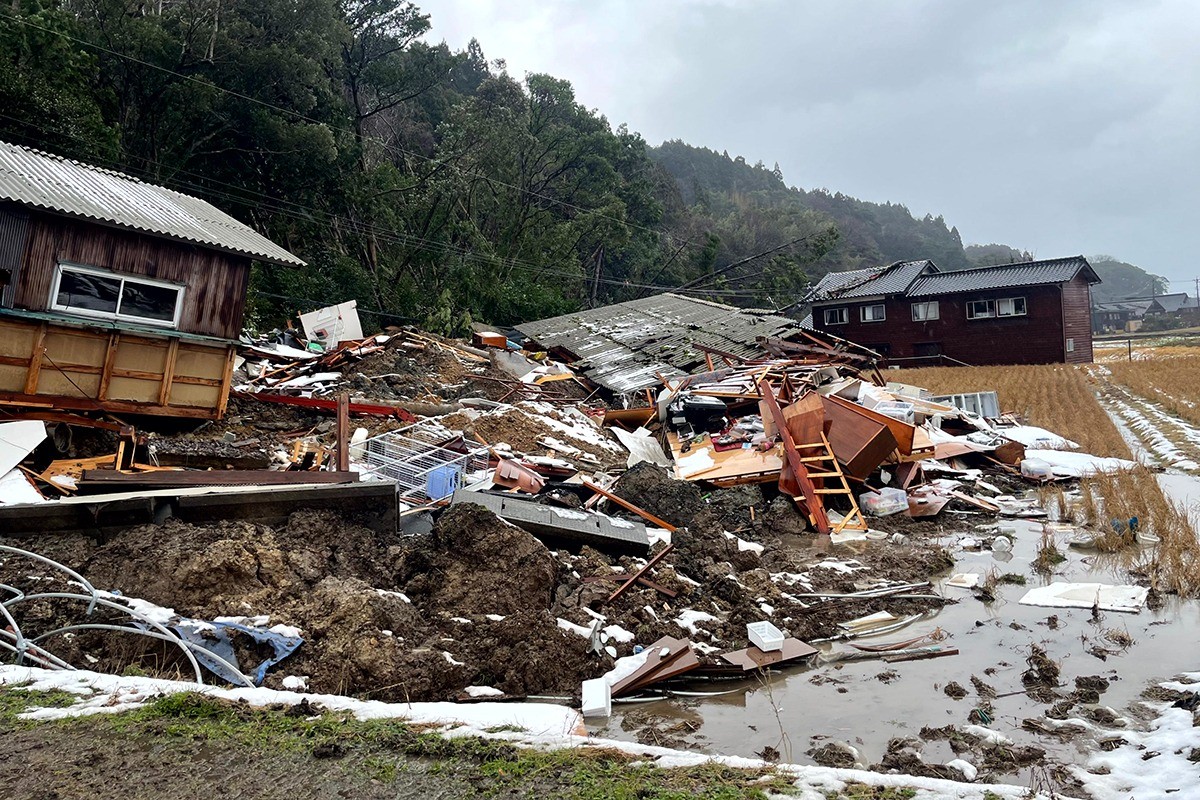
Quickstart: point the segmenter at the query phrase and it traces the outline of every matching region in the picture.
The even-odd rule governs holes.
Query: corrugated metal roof
[[[992,266],[960,271],[944,272],[920,278],[907,293],[909,297],[915,297],[1061,283],[1070,281],[1082,270],[1086,270],[1089,283],[1100,283],[1099,279],[1083,255],[1065,258]]]
[[[902,293],[926,271],[937,273],[937,268],[929,259],[894,263],[889,266],[826,274],[811,291],[808,299],[812,302]]]
[[[546,348],[560,347],[577,356],[576,366],[592,381],[618,394],[658,386],[656,372],[668,378],[692,373],[706,364],[705,354],[694,345],[709,346],[745,358],[765,357],[765,353],[754,343],[757,337],[789,338],[802,331],[798,321],[768,311],[748,310],[671,293],[667,293],[516,326],[516,330]]]
[[[38,208],[223,250],[278,264],[304,266],[302,260],[205,201],[119,173],[5,142],[0,142],[0,199]]]

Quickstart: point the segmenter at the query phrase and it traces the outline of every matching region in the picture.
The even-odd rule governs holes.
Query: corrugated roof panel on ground
[[[305,266],[301,259],[205,201],[119,173],[6,142],[0,142],[0,198],[24,205],[211,247],[274,263]]]
[[[545,348],[562,348],[577,357],[576,363],[590,380],[614,392],[625,393],[655,386],[659,382],[655,372],[669,378],[688,374],[706,363],[705,354],[696,345],[703,345],[748,358],[764,355],[754,341],[759,337],[787,337],[797,335],[801,329],[796,320],[759,309],[749,310],[670,293],[518,325],[516,329]]]

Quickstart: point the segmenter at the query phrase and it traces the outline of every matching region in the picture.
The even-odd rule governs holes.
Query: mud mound
[[[424,545],[410,552],[406,567],[415,573],[405,586],[405,592],[424,607],[453,614],[510,614],[525,610],[544,610],[550,608],[557,582],[558,565],[544,544],[525,531],[502,521],[482,506],[468,503],[452,507],[441,516]]]
[[[664,468],[645,462],[633,466],[622,475],[613,488],[615,494],[636,505],[675,525],[692,527],[694,523],[701,523],[700,527],[720,527],[720,522],[706,505],[699,487],[689,482],[675,480],[669,476]]]
[[[493,686],[513,695],[556,693],[561,694],[576,694],[583,678],[602,673],[612,666],[611,658],[588,653],[588,639],[559,628],[553,615],[546,611],[528,611],[507,616],[500,621],[488,620],[476,623],[469,636],[445,645],[468,664],[471,684]]]

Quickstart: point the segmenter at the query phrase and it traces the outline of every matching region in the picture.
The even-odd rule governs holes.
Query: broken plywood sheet
[[[753,645],[745,649],[722,654],[721,658],[729,663],[740,667],[746,672],[794,662],[812,657],[818,653],[817,649],[795,638],[788,638],[783,641],[782,649],[767,652]]]
[[[608,517],[597,513],[547,505],[512,495],[500,495],[483,492],[475,492],[460,488],[452,495],[451,504],[472,503],[484,506],[505,521],[522,528],[541,538],[589,545],[605,552],[616,552],[643,555],[649,551],[650,543],[645,527],[642,523]]]
[[[663,637],[650,646],[645,652],[645,657],[633,671],[621,677],[612,684],[612,696],[617,697],[634,692],[651,684],[685,673],[699,666],[699,661],[689,640],[667,637]]]
[[[1145,606],[1148,594],[1148,588],[1129,585],[1113,585],[1097,583],[1076,583],[1056,582],[1047,586],[1031,589],[1020,600],[1020,604],[1045,607],[1088,608],[1097,607],[1101,610],[1137,613]]]
[[[767,451],[742,448],[718,451],[709,445],[700,446],[694,445],[689,453],[682,453],[678,435],[669,432],[668,443],[676,463],[676,476],[684,480],[706,480],[720,485],[744,482],[767,482],[776,479],[783,467],[782,446],[777,444]],[[708,465],[706,459],[713,463]]]

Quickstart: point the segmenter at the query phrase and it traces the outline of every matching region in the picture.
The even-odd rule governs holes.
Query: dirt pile
[[[559,565],[543,545],[527,533],[503,523],[480,507],[468,505],[448,511],[428,537],[407,539],[348,524],[333,514],[298,513],[278,529],[241,522],[199,526],[176,522],[128,529],[101,545],[78,535],[41,539],[38,551],[83,573],[97,586],[176,610],[179,615],[207,621],[222,616],[270,615],[270,623],[300,627],[305,644],[268,674],[266,685],[279,689],[284,675],[307,675],[309,689],[389,700],[448,700],[467,685],[490,685],[512,694],[577,692],[580,681],[611,667],[611,658],[587,653],[587,639],[561,629],[548,609],[556,593]],[[78,636],[68,655],[81,661],[87,654],[119,669],[129,664],[171,674],[179,656],[153,641],[125,638],[120,646],[125,665],[112,664],[118,644],[110,634]],[[18,585],[37,577],[28,561],[6,557],[0,565],[0,582]],[[79,609],[64,605],[40,609],[39,627],[79,616]]]
[[[549,610],[557,582],[558,565],[546,547],[529,533],[506,523],[481,506],[467,503],[455,506],[446,511],[426,539],[407,551],[403,568],[407,578],[406,592],[425,609],[456,615],[484,613],[507,615],[534,609]]]

